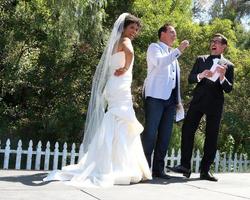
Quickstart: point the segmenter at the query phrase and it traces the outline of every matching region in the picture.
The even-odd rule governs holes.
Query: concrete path
[[[166,200],[243,200],[250,199],[250,173],[220,173],[215,176],[219,178],[219,182],[199,181],[199,174],[192,174],[190,179],[185,179],[176,174],[169,174],[174,177],[168,181],[161,179],[157,179],[143,183],[124,186],[116,186],[109,188],[77,188],[69,186],[57,181],[53,182],[41,182],[48,172],[38,171],[0,170],[0,200]]]

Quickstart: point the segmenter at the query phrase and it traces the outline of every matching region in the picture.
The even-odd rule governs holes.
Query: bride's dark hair
[[[125,28],[130,24],[134,23],[137,24],[138,27],[141,28],[141,23],[140,19],[131,14],[127,15],[129,16],[126,16],[124,24],[124,27],[122,28]]]

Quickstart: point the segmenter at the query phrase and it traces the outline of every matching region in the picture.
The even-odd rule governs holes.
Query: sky
[[[241,21],[244,27],[247,31],[250,31],[250,16],[245,16],[245,17],[241,19]]]
[[[209,14],[209,10],[215,1],[216,0],[200,0],[201,9],[202,9],[207,12],[204,12],[202,13],[199,18],[194,18],[194,21],[198,23],[201,21],[206,23],[207,22],[211,19],[211,18]],[[245,30],[250,31],[250,17],[249,15],[244,17],[241,20],[242,23]]]

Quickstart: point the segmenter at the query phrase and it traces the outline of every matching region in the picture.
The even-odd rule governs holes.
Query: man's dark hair
[[[215,37],[220,37],[221,39],[221,44],[229,45],[228,44],[227,39],[223,34],[217,33],[213,35],[213,39]]]
[[[126,16],[124,23],[124,27],[123,25],[124,29],[128,26],[128,25],[133,23],[137,24],[138,27],[141,28],[141,23],[140,19],[131,14],[127,15],[129,16]]]
[[[173,25],[169,23],[165,23],[162,27],[159,28],[158,32],[158,36],[159,40],[161,36],[161,32],[166,32],[169,26],[171,26]]]

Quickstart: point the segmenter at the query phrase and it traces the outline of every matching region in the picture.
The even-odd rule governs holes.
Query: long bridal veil
[[[96,134],[98,134],[100,126],[104,116],[105,109],[107,105],[107,102],[105,102],[104,93],[104,88],[109,76],[109,69],[111,56],[114,51],[115,46],[116,42],[120,39],[123,29],[125,18],[130,14],[126,13],[122,13],[116,21],[113,28],[109,39],[95,72],[92,83],[91,95],[88,107],[87,118],[86,118],[84,134],[83,144],[84,152],[87,152],[89,144]]]

